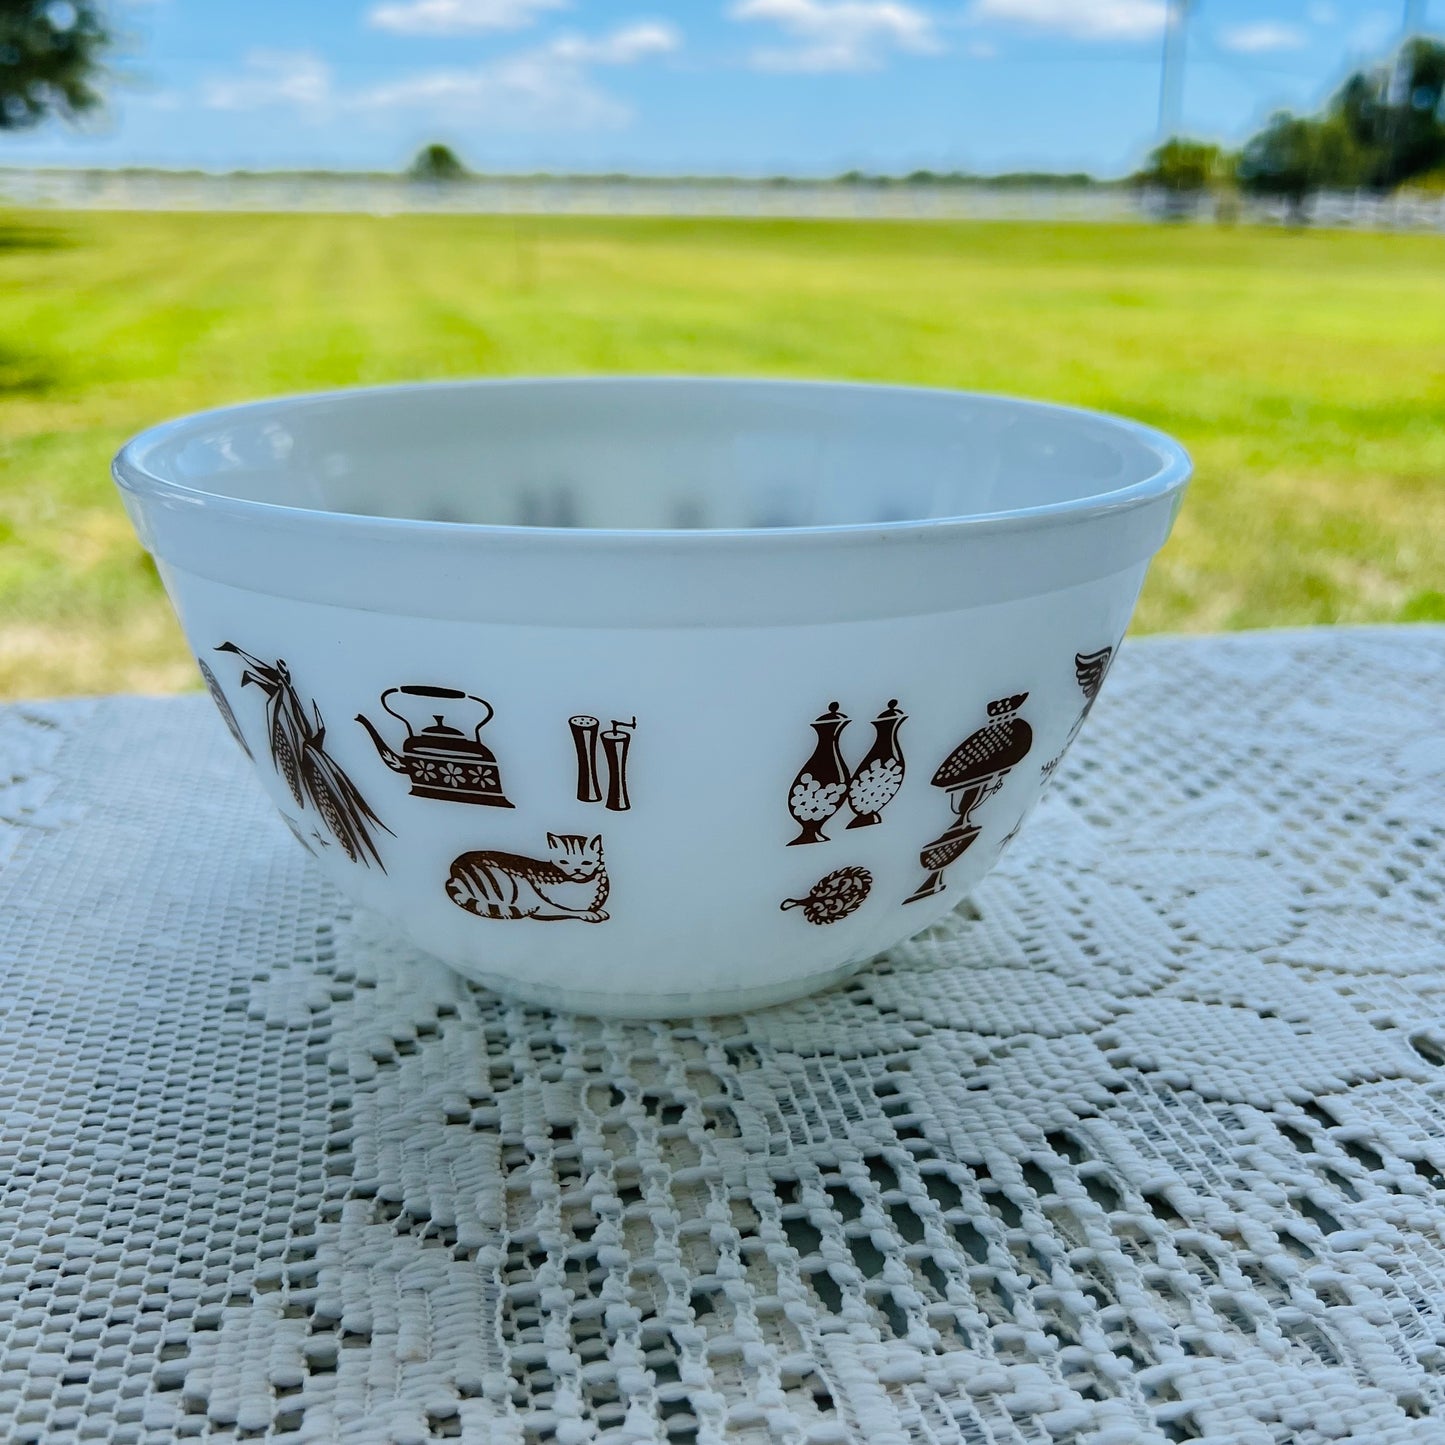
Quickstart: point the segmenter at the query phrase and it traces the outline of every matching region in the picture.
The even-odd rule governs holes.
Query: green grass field
[[[1445,619],[1445,238],[1136,226],[483,218],[9,213],[0,231],[0,696],[189,688],[195,676],[152,569],[135,541],[108,479],[108,458],[130,432],[178,412],[289,390],[482,373],[680,372],[843,377],[999,390],[1096,406],[1139,417],[1177,434],[1194,453],[1198,474],[1173,539],[1152,570],[1135,628],[1201,630],[1360,620]]]

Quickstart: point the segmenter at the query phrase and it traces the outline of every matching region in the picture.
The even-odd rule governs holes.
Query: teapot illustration
[[[381,707],[405,726],[407,735],[398,754],[362,713],[355,718],[366,730],[387,767],[410,778],[410,795],[446,801],[506,808],[514,807],[503,792],[497,760],[479,735],[495,711],[487,701],[455,689],[418,685],[391,687],[380,695]],[[394,708],[388,700],[399,696],[407,701]],[[464,725],[459,727],[448,721],[448,716]]]

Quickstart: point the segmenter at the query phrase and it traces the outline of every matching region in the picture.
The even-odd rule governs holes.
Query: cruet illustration
[[[792,839],[789,846],[827,842],[822,826],[841,808],[848,790],[849,774],[840,751],[839,736],[850,720],[839,709],[839,703],[835,700],[811,725],[816,735],[816,744],[812,754],[793,780],[788,793],[788,810],[800,827],[799,835]]]
[[[627,763],[632,736],[637,726],[636,717],[623,721],[614,719],[609,729],[601,730],[599,718],[580,713],[569,719],[577,766],[577,800],[589,803],[603,800],[597,761],[598,744],[600,740],[607,774],[605,807],[613,812],[629,811],[631,806],[627,783]]]
[[[836,922],[856,911],[867,897],[872,887],[873,879],[869,869],[853,866],[839,869],[826,875],[816,883],[805,897],[784,900],[780,905],[782,912],[801,907],[804,919],[811,924],[823,926]]]
[[[932,778],[932,785],[947,790],[956,819],[938,838],[924,847],[918,856],[928,875],[905,904],[939,893],[945,888],[944,873],[976,841],[982,829],[971,820],[975,809],[1001,787],[1008,773],[1025,758],[1033,743],[1032,727],[1016,714],[1029,695],[1022,693],[988,703],[988,722],[958,745],[945,759]]]
[[[314,699],[308,716],[285,660],[267,663],[228,641],[215,649],[238,656],[245,665],[240,686],[255,685],[266,695],[267,738],[273,764],[299,807],[312,807],[351,860],[369,866],[372,860],[385,872],[372,831],[373,827],[391,833],[371,809],[348,775],[325,750],[325,723]]]
[[[419,685],[408,685],[388,688],[379,698],[381,708],[404,725],[407,733],[399,754],[391,748],[373,724],[362,713],[357,715],[387,767],[410,778],[412,796],[510,809],[512,805],[503,792],[498,763],[492,751],[481,741],[481,730],[493,716],[493,708],[485,700],[457,689]]]
[[[899,708],[897,699],[890,699],[886,709],[874,719],[875,740],[872,748],[856,769],[848,784],[847,794],[849,805],[856,816],[846,825],[850,830],[873,825],[881,821],[880,813],[900,790],[905,774],[905,762],[898,741],[898,732],[907,716]]]

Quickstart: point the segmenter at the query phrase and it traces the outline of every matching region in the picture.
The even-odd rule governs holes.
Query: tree
[[[1403,43],[1393,60],[1352,74],[1315,118],[1278,113],[1242,149],[1239,170],[1240,183],[1246,190],[1285,197],[1297,216],[1302,214],[1306,195],[1320,188],[1389,190],[1445,164],[1445,43],[1418,37]]]
[[[1202,192],[1223,178],[1226,157],[1218,145],[1175,136],[1156,149],[1148,157],[1145,167],[1134,178],[1136,183],[1158,187],[1172,193],[1185,194]]]
[[[1392,62],[1352,74],[1327,105],[1324,123],[1338,125],[1349,137],[1358,174],[1352,183],[1386,191],[1445,162],[1445,115],[1440,108],[1445,87],[1445,44],[1419,37],[1403,43]]]
[[[1394,70],[1381,149],[1383,153],[1375,178],[1375,185],[1388,190],[1445,162],[1445,43],[1415,37],[1403,46]]]
[[[439,143],[433,143],[425,146],[419,151],[409,167],[408,174],[411,179],[430,182],[454,182],[465,178],[468,174],[467,169],[450,147]]]
[[[1303,219],[1305,200],[1318,184],[1316,168],[1316,132],[1319,122],[1282,111],[1274,114],[1264,128],[1247,142],[1240,155],[1237,172],[1241,187],[1249,192],[1280,197],[1288,203],[1291,214],[1296,220]]]
[[[103,56],[113,41],[96,0],[0,0],[0,131],[31,128],[52,115],[71,121],[100,106],[102,98],[96,84],[101,75]]]
[[[1231,161],[1218,145],[1173,136],[1149,155],[1144,168],[1130,178],[1132,184],[1163,193],[1162,215],[1167,219],[1182,220],[1196,213],[1202,197],[1209,191],[1218,191],[1228,183],[1231,172]]]

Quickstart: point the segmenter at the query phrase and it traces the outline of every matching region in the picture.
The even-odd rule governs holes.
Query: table
[[[203,698],[78,700],[0,709],[0,1435],[8,1441],[683,1442],[1285,1442],[1445,1441],[1445,627],[1129,641],[1078,744],[1013,851],[957,914],[837,991],[781,1009],[682,1025],[589,1022],[502,1003],[406,948],[336,897],[270,811]]]

